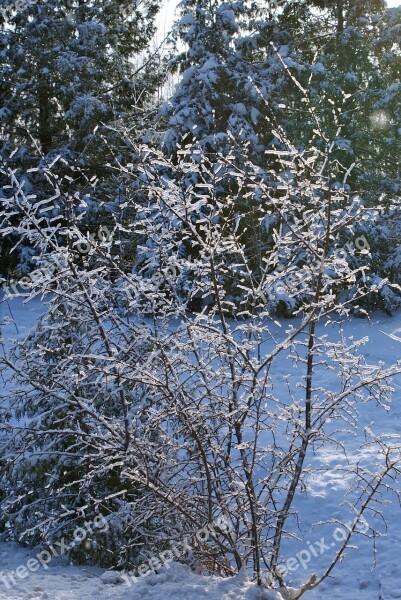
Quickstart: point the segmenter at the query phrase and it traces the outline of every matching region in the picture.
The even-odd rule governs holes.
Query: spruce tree
[[[162,111],[167,124],[163,142],[164,151],[174,159],[182,143],[193,143],[218,169],[225,168],[230,172],[230,167],[220,165],[222,154],[229,162],[249,173],[254,169],[263,173],[267,182],[271,176],[269,172],[275,162],[266,152],[275,140],[274,131],[282,100],[285,72],[282,60],[301,69],[292,50],[290,32],[277,29],[277,10],[266,11],[266,6],[246,0],[241,2],[186,0],[180,4],[181,14],[173,30],[183,49],[172,62],[172,68],[181,74],[175,92],[165,104]],[[242,195],[235,178],[226,175],[223,185],[218,185],[216,201],[221,205],[220,226],[237,227],[255,277],[260,275],[262,253],[271,245],[271,229],[276,219],[264,205],[261,197],[257,194],[251,198]],[[224,277],[227,288],[235,298],[241,293],[237,287],[239,280],[235,267],[234,251]],[[194,184],[201,184],[195,175],[184,182],[188,193]],[[185,252],[193,255],[196,251],[188,233]],[[201,223],[205,211],[201,208],[193,218]]]
[[[396,157],[400,152],[400,94],[397,75],[400,58],[400,41],[399,34],[400,10],[386,9],[383,0],[361,1],[317,0],[312,2],[288,3],[278,15],[279,27],[292,32],[292,43],[302,65],[302,70],[286,64],[288,80],[299,81],[297,85],[288,88],[288,93],[283,97],[282,125],[299,151],[313,144],[332,161],[331,181],[334,190],[343,188],[360,196],[360,200],[372,217],[359,225],[358,233],[368,239],[371,252],[371,257],[363,257],[363,262],[376,284],[384,284],[386,278],[393,282],[399,282],[399,244],[401,228],[399,192],[399,172]],[[391,311],[399,306],[400,301],[396,294],[381,293],[370,300],[370,308],[376,305]],[[314,119],[306,109],[308,106],[313,107]],[[344,185],[343,172],[348,172]]]
[[[39,172],[26,175],[27,182],[40,197],[47,185],[42,170],[57,160],[56,173],[72,175],[68,169],[72,164],[76,170],[68,185],[68,191],[80,190],[87,193],[86,201],[93,206],[93,213],[100,202],[121,200],[121,186],[114,176],[112,164],[132,161],[130,150],[126,147],[116,126],[119,122],[131,120],[131,131],[133,136],[145,107],[151,102],[160,80],[160,67],[156,68],[158,58],[148,50],[155,30],[155,18],[158,8],[158,0],[144,0],[138,5],[129,0],[48,0],[29,3],[16,10],[12,8],[1,16],[0,42],[1,46],[0,73],[3,81],[0,116],[1,137],[0,154],[3,163],[26,174],[29,169],[39,167]],[[55,206],[61,210],[61,202],[55,201]]]
[[[214,0],[210,3],[203,0],[186,0],[180,4],[181,15],[173,31],[184,47],[172,62],[172,67],[180,73],[180,79],[175,92],[165,105],[163,112],[168,121],[168,129],[164,139],[165,146],[170,153],[184,136],[188,141],[192,139],[210,152],[233,150],[233,140],[241,147],[241,155],[245,151],[254,162],[261,165],[265,162],[264,152],[272,140],[272,127],[267,126],[266,116],[272,116],[282,94],[283,68],[272,45],[273,41],[285,58],[294,62],[295,57],[290,57],[289,36],[287,31],[278,32],[275,14],[268,14],[263,6],[246,1],[240,2],[225,2]]]
[[[36,144],[46,160],[50,160],[59,154],[69,160],[73,158],[80,164],[89,164],[94,170],[93,157],[100,151],[95,147],[100,141],[95,128],[119,119],[134,107],[143,106],[154,89],[154,83],[146,77],[146,68],[140,70],[132,59],[146,49],[155,30],[154,19],[158,6],[156,0],[147,0],[136,8],[130,0],[116,1],[47,0],[46,2],[28,3],[25,8],[3,18],[1,34],[2,44],[1,67],[4,84],[3,92],[2,123],[6,139],[2,149],[3,158],[11,150],[17,149],[21,165],[31,166],[35,165]]]
[[[385,10],[382,0],[366,2],[326,1],[286,3],[269,12],[252,3],[205,2],[189,0],[181,4],[181,18],[176,26],[176,33],[185,47],[172,64],[181,71],[181,79],[174,94],[163,108],[169,126],[164,139],[164,148],[174,155],[183,140],[199,145],[213,163],[216,152],[224,153],[237,166],[247,169],[251,177],[250,164],[269,181],[281,167],[272,158],[275,149],[280,149],[279,130],[285,131],[298,151],[313,145],[330,158],[333,170],[330,176],[333,189],[342,186],[345,172],[347,191],[360,194],[368,209],[378,208],[378,214],[362,224],[359,234],[368,236],[373,253],[369,265],[374,276],[395,275],[385,268],[390,248],[383,235],[387,236],[388,224],[383,222],[381,203],[384,195],[386,215],[394,216],[394,197],[399,177],[393,157],[399,153],[397,99],[394,66],[399,62],[399,45],[395,27],[388,28],[389,17],[395,24],[396,12]],[[218,192],[222,204],[221,223],[229,224],[230,219],[242,234],[242,241],[257,282],[263,257],[271,247],[273,229],[279,225],[275,214],[266,207],[261,194],[243,195],[234,182]],[[196,184],[194,175],[188,185]],[[229,201],[234,195],[236,199],[234,205]]]

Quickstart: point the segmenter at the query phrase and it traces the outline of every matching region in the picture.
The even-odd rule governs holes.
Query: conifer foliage
[[[155,18],[158,8],[157,0],[143,0],[139,3],[128,0],[48,0],[41,2],[27,2],[23,9],[7,11],[1,19],[1,53],[0,66],[3,85],[1,115],[2,138],[1,157],[10,164],[9,154],[15,152],[11,164],[26,169],[36,166],[39,154],[48,165],[57,155],[83,169],[89,180],[92,175],[103,176],[111,155],[106,143],[102,143],[102,135],[111,141],[113,137],[105,126],[117,121],[134,109],[145,106],[154,92],[157,81],[151,57],[144,58],[142,64],[137,60],[147,48],[155,30]]]
[[[194,566],[209,564],[221,575],[247,574],[276,598],[296,600],[326,579],[360,533],[375,542],[386,508],[379,495],[384,487],[400,499],[401,453],[397,439],[377,430],[374,420],[349,448],[349,434],[358,432],[361,408],[369,401],[379,410],[389,410],[401,363],[383,364],[364,352],[365,338],[344,337],[343,322],[379,307],[391,312],[400,306],[399,267],[401,263],[399,174],[393,160],[400,145],[400,84],[395,81],[400,59],[400,11],[387,11],[381,1],[326,1],[274,3],[269,7],[252,1],[183,0],[172,36],[182,44],[171,64],[181,79],[160,112],[153,94],[160,76],[149,47],[158,0],[48,0],[11,8],[2,15],[0,67],[5,84],[1,90],[0,240],[14,256],[20,250],[14,283],[2,289],[7,298],[41,299],[43,314],[27,336],[10,341],[0,338],[0,507],[0,535],[29,544],[52,543],[101,512],[108,524],[107,536],[88,538],[86,546],[70,550],[69,559],[126,568],[169,548],[174,539],[183,545],[206,529],[208,536],[180,558]],[[306,516],[296,509],[310,457],[323,446],[344,457],[344,498],[339,518],[347,533],[338,547],[328,547],[326,568],[294,587],[282,564],[286,548]]]
[[[345,428],[357,428],[359,405],[371,400],[386,408],[392,397],[391,377],[401,372],[401,364],[377,365],[363,354],[364,339],[344,339],[340,327],[350,314],[350,305],[379,290],[377,285],[367,285],[357,258],[370,252],[365,243],[348,244],[344,257],[344,239],[355,240],[357,225],[370,219],[369,210],[344,188],[332,188],[331,142],[324,153],[313,146],[300,153],[282,129],[277,132],[283,149],[275,153],[282,170],[267,183],[263,174],[243,172],[223,154],[213,161],[191,144],[170,159],[146,145],[136,148],[142,161],[134,176],[141,182],[141,194],[133,193],[128,202],[137,219],[128,224],[118,224],[107,240],[94,241],[85,266],[69,247],[58,246],[52,225],[52,197],[39,207],[28,205],[22,188],[15,194],[15,173],[8,171],[12,184],[1,215],[5,224],[18,212],[36,252],[37,265],[57,257],[57,269],[32,272],[25,294],[44,296],[47,312],[33,332],[0,360],[8,385],[12,376],[16,389],[3,401],[4,421],[1,455],[3,526],[20,539],[53,541],[60,530],[69,531],[88,511],[102,510],[112,525],[113,537],[104,552],[94,554],[110,564],[132,566],[139,550],[147,556],[175,539],[183,543],[205,527],[213,533],[193,554],[181,558],[190,562],[211,560],[232,575],[244,568],[260,586],[290,594],[288,578],[280,566],[284,541],[295,524],[294,503],[304,480],[307,455],[322,444],[337,448],[342,442]],[[293,599],[325,580],[359,531],[359,524],[383,485],[391,488],[401,469],[398,444],[374,430],[361,443],[376,460],[374,467],[348,460],[349,486],[344,520],[353,523],[339,549],[333,551],[328,569],[305,581]],[[274,245],[263,257],[259,282],[255,282],[235,219],[220,219],[225,207],[216,193],[227,177],[237,179],[237,186],[224,200],[235,206],[237,195],[262,193],[281,219],[274,229]],[[119,228],[141,237],[140,251],[147,269],[127,274],[112,256]],[[283,328],[271,318],[276,299],[292,303],[299,319]],[[292,375],[287,382],[288,392],[276,392],[283,373],[277,371],[277,362],[283,354],[292,362]],[[225,278],[228,267],[235,268],[243,296],[235,302],[227,292]],[[197,255],[190,260],[177,250],[187,232],[197,242]],[[211,299],[203,309],[191,314],[188,299],[198,296]],[[71,222],[65,236],[80,239],[79,223]],[[328,370],[336,373],[333,386],[321,385]],[[339,330],[334,340],[326,336],[327,325]],[[195,173],[193,188],[181,184]],[[363,535],[376,536],[375,523]],[[193,221],[202,206],[203,219]],[[179,288],[187,285],[184,302]],[[375,504],[370,516],[381,513]]]

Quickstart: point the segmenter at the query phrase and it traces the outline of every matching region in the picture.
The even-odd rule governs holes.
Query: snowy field
[[[136,600],[148,598],[154,600],[190,600],[194,599],[231,600],[266,598],[279,600],[276,594],[261,596],[256,587],[239,576],[230,580],[196,575],[183,565],[172,564],[157,574],[152,574],[128,585],[119,575],[105,574],[100,568],[72,566],[56,558],[33,572],[24,570],[29,560],[35,557],[38,551],[3,542],[0,546],[0,600],[30,599],[35,600]],[[294,529],[295,539],[285,544],[286,562],[292,565],[291,577],[294,587],[307,580],[311,573],[322,571],[341,542],[335,523],[328,523],[323,530],[316,531],[313,525],[321,521],[333,520],[343,515],[341,503],[351,475],[340,453],[326,447],[308,456],[308,463],[314,467],[307,477],[305,489],[299,491],[296,506],[303,516],[298,530]],[[338,564],[332,574],[316,591],[305,593],[304,598],[338,600],[388,600],[401,597],[401,574],[398,555],[401,548],[401,510],[394,495],[385,493],[382,498],[387,527],[378,518],[374,525],[383,533],[374,543],[362,535],[355,539],[356,548],[347,550],[346,559]],[[396,338],[401,338],[401,312],[392,318],[376,312],[369,320],[356,319],[344,325],[345,334],[357,338],[368,336],[364,354],[373,362],[383,361],[388,364],[401,357],[401,345]],[[360,417],[360,428],[356,437],[346,437],[344,442],[355,460],[374,465],[375,457],[360,450],[365,426],[394,439],[401,434],[401,377],[394,381],[395,390],[391,408],[386,410],[371,403],[364,405]],[[11,303],[0,303],[1,321],[8,320],[2,334],[8,346],[13,337],[24,336],[44,309],[36,300],[24,306],[20,300]],[[284,358],[279,364],[275,375],[279,386],[289,371],[289,365]],[[9,575],[19,568],[24,577]],[[336,335],[328,329],[329,336]],[[15,585],[9,583],[14,577]],[[328,374],[326,384],[330,384]]]

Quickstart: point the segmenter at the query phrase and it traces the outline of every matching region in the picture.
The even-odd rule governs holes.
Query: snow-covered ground
[[[240,577],[225,580],[193,574],[185,565],[172,564],[161,572],[127,584],[120,576],[104,575],[100,568],[71,566],[59,559],[51,560],[47,568],[41,567],[22,578],[15,576],[16,585],[11,584],[10,572],[27,565],[28,561],[36,556],[37,551],[20,547],[13,543],[0,543],[0,600],[32,599],[75,600],[169,600],[207,599],[212,600],[233,600],[262,598],[255,586]],[[285,543],[285,562],[293,558],[291,574],[294,586],[306,581],[312,572],[321,572],[342,542],[334,523],[327,524],[323,530],[312,527],[318,522],[338,518],[344,511],[341,502],[349,481],[350,472],[341,454],[326,446],[307,458],[313,468],[306,481],[306,487],[298,495],[296,504],[303,517],[295,540]],[[383,536],[373,545],[371,540],[359,535],[355,542],[357,548],[348,550],[346,559],[338,564],[332,574],[317,590],[305,594],[304,598],[338,600],[388,600],[401,597],[401,574],[398,554],[401,547],[401,509],[391,493],[383,495],[382,501],[389,503],[383,507],[388,529],[382,525]],[[344,325],[346,336],[369,337],[364,352],[371,362],[385,361],[388,365],[401,357],[401,343],[394,338],[401,338],[401,312],[392,318],[378,313],[369,320],[356,319]],[[401,377],[394,381],[395,392],[391,408],[387,411],[370,402],[360,414],[360,437],[368,424],[377,432],[390,436],[401,435]],[[0,303],[0,320],[11,317],[3,329],[4,340],[26,334],[43,310],[39,302],[34,301],[26,305],[20,300],[13,300],[12,304]],[[344,441],[356,460],[365,459],[367,464],[374,463],[375,457],[370,455],[363,456],[359,434]],[[277,381],[288,375],[289,365],[284,357],[277,369]]]
[[[0,582],[0,600],[28,599],[33,600],[189,600],[255,600],[260,597],[257,593],[255,586],[238,578],[234,580],[211,577],[206,578],[193,573],[185,565],[173,564],[157,575],[153,574],[140,580],[131,586],[118,576],[114,578],[103,574],[100,569],[58,565],[54,562],[47,570],[41,569],[22,580],[18,578],[18,584],[7,589]],[[10,543],[0,545],[0,556],[2,572],[7,573],[26,563],[35,554]]]

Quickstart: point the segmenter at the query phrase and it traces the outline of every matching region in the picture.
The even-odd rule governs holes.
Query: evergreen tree
[[[360,224],[359,233],[368,239],[371,251],[369,267],[372,276],[378,284],[387,278],[398,283],[400,262],[398,244],[401,238],[401,226],[399,192],[400,178],[396,157],[400,152],[400,89],[397,81],[401,52],[399,32],[400,10],[386,10],[383,1],[374,2],[323,2],[311,3],[320,9],[316,14],[304,12],[304,27],[308,32],[303,41],[298,32],[296,46],[306,70],[298,75],[325,135],[322,137],[316,122],[300,109],[304,93],[300,88],[289,99],[285,118],[285,129],[290,131],[295,144],[300,148],[312,143],[329,154],[334,161],[333,186],[341,186],[341,173],[348,169],[346,181],[347,189],[359,193],[366,208],[377,209],[375,218]],[[401,305],[397,294],[379,294],[379,306],[390,311]],[[340,27],[336,8],[342,6],[342,19]],[[326,143],[326,138],[331,140],[330,147]]]
[[[262,255],[271,245],[271,231],[276,219],[264,202],[261,194],[243,195],[235,177],[230,177],[230,166],[218,164],[222,154],[237,168],[242,168],[251,176],[254,169],[268,181],[271,177],[269,171],[276,161],[266,153],[275,141],[274,129],[280,116],[280,106],[284,92],[283,86],[291,86],[292,82],[286,77],[284,65],[289,64],[301,69],[291,45],[291,35],[286,29],[278,30],[277,10],[265,11],[267,6],[246,0],[239,2],[186,0],[180,4],[181,15],[173,30],[174,34],[184,48],[172,62],[172,68],[179,72],[181,77],[175,92],[164,105],[162,112],[167,122],[167,130],[162,141],[165,152],[174,158],[181,144],[193,143],[218,169],[227,168],[227,173],[215,188],[217,202],[221,202],[220,225],[238,229],[255,278],[260,276]],[[224,278],[230,293],[237,297],[239,278],[235,271],[235,251],[226,266]],[[192,195],[192,185],[204,183],[214,185],[216,181],[198,181],[199,172],[179,183]],[[193,256],[197,251],[191,235],[186,231],[186,253]],[[205,207],[193,213],[193,219],[201,224],[204,215]]]
[[[26,4],[23,8],[7,10],[0,18],[0,72],[3,83],[0,116],[1,138],[0,157],[8,166],[19,169],[26,177],[26,191],[32,191],[41,196],[48,187],[42,170],[59,158],[54,170],[60,174],[69,174],[68,191],[79,189],[87,193],[86,202],[92,205],[92,214],[105,202],[122,201],[121,182],[114,177],[112,163],[132,161],[131,154],[116,126],[120,121],[134,120],[130,130],[133,137],[139,125],[143,111],[149,104],[161,79],[160,64],[157,68],[158,57],[147,50],[155,30],[155,18],[158,8],[158,0],[144,0],[137,4],[129,0],[48,0]],[[39,165],[39,172],[26,174],[28,170]],[[74,175],[69,172],[66,164],[75,166]],[[61,201],[55,200],[55,207],[62,211]]]
[[[158,8],[156,0],[146,0],[136,7],[130,0],[114,1],[47,0],[39,3],[27,3],[26,8],[13,13],[9,18],[3,19],[1,35],[2,42],[1,67],[4,84],[3,92],[2,125],[8,139],[1,149],[3,157],[16,148],[22,165],[32,166],[33,143],[37,143],[47,161],[60,154],[67,159],[78,159],[79,164],[88,163],[86,147],[93,146],[88,152],[96,155],[98,139],[95,134],[95,128],[103,123],[110,123],[120,118],[134,107],[143,106],[154,89],[154,82],[146,76],[146,68],[141,71],[133,61],[134,57],[147,48],[155,29],[154,18]]]
[[[364,425],[357,416],[369,400],[388,409],[393,390],[390,379],[401,372],[401,363],[390,367],[367,360],[360,349],[366,340],[343,335],[351,299],[357,302],[367,293],[360,271],[344,259],[343,231],[347,232],[347,252],[353,258],[364,249],[355,239],[355,224],[369,217],[357,197],[331,189],[330,164],[320,169],[325,157],[314,146],[298,153],[284,136],[281,144],[288,144],[288,155],[277,154],[283,166],[274,186],[255,176],[251,181],[238,169],[238,188],[252,196],[256,182],[281,219],[281,227],[276,228],[273,252],[264,257],[262,285],[254,285],[238,229],[221,219],[222,206],[212,184],[183,193],[184,175],[218,183],[225,171],[215,174],[216,164],[190,146],[180,152],[178,165],[145,145],[137,150],[144,158],[140,171],[148,185],[149,205],[136,196],[131,198],[132,207],[141,217],[130,225],[154,245],[146,248],[149,262],[162,260],[166,280],[125,273],[111,258],[107,241],[93,248],[93,268],[84,269],[74,254],[57,245],[53,218],[45,220],[46,204],[31,207],[24,196],[10,195],[1,208],[1,226],[8,230],[8,216],[21,212],[25,235],[33,236],[38,265],[43,265],[27,283],[26,296],[44,295],[48,311],[28,337],[18,341],[16,351],[0,355],[0,370],[7,383],[15,378],[2,401],[0,435],[1,521],[17,539],[43,539],[49,544],[65,535],[68,541],[75,526],[100,510],[116,527],[94,557],[132,567],[136,555],[154,557],[166,548],[173,559],[169,542],[191,540],[195,551],[185,558],[193,563],[212,559],[227,573],[249,572],[260,585],[284,591],[286,598],[294,597],[293,588],[285,588],[288,577],[280,564],[292,532],[309,526],[303,511],[296,512],[297,497],[307,482],[309,456],[328,444],[344,449],[344,438]],[[309,578],[294,596],[326,579],[343,554],[360,518],[366,513],[382,522],[377,510],[381,487],[391,489],[400,467],[399,447],[365,426],[363,440],[350,452],[371,457],[371,462],[354,461],[350,453],[344,456],[344,468],[351,485],[344,493],[345,520],[354,523],[320,575]],[[187,315],[177,291],[188,264],[183,257],[172,257],[185,229],[193,234],[200,250],[191,267],[201,275],[189,293],[209,294],[215,300],[209,311]],[[222,280],[233,255],[242,275],[243,302],[234,304],[238,319],[226,319],[234,306]],[[299,317],[291,327],[272,322],[270,304],[279,297],[299,306]],[[201,204],[207,211],[195,231],[193,216]],[[336,293],[351,283],[354,292],[348,298]],[[283,379],[283,367],[290,362],[292,375]],[[375,520],[369,528],[373,540],[377,530]],[[110,283],[110,265],[118,276]],[[79,230],[71,228],[70,237],[79,236]],[[325,386],[328,371],[334,375]],[[117,547],[108,544],[112,535]]]
[[[392,61],[396,60],[398,40],[392,35],[392,49],[383,45],[382,35],[388,28],[383,2],[354,2],[343,5],[343,25],[339,34],[338,23],[333,17],[334,3],[318,3],[327,8],[313,17],[315,34],[312,47],[310,43],[305,44],[300,40],[297,47],[307,68],[301,80],[323,124],[331,139],[336,140],[332,152],[345,166],[356,165],[347,182],[359,189],[367,198],[376,199],[383,192],[386,176],[394,181],[398,175],[391,167],[391,155],[397,151],[395,138],[390,133],[391,125],[397,127],[396,119],[380,110],[380,105],[388,94],[388,88],[393,88],[395,80],[393,76],[387,77],[388,51],[392,54]],[[299,100],[302,94],[298,92],[289,106],[293,111],[293,116],[287,121],[291,131],[298,136],[298,143],[305,146],[312,137],[316,137],[315,124],[302,117],[299,107]],[[311,27],[311,17],[305,27]],[[325,30],[320,29],[323,21],[326,26]]]
[[[247,153],[257,165],[265,162],[264,152],[272,140],[272,128],[266,125],[266,116],[272,116],[282,94],[283,68],[271,43],[276,43],[284,57],[293,63],[287,43],[289,39],[286,32],[277,32],[277,23],[273,15],[269,15],[257,5],[247,0],[236,2],[186,0],[180,4],[181,16],[175,27],[175,35],[186,48],[172,62],[172,67],[181,73],[181,79],[174,94],[165,105],[163,112],[167,118],[169,127],[164,139],[165,146],[170,153],[184,136],[197,142],[210,152],[233,150],[234,140],[241,148],[237,156]]]
[[[98,266],[95,277],[77,264],[74,257],[61,248],[53,247],[51,254],[41,256],[39,269],[31,273],[28,285],[39,286],[48,298],[47,310],[31,334],[16,343],[13,351],[6,361],[11,368],[18,363],[23,368],[14,372],[15,379],[23,382],[25,373],[30,373],[35,383],[30,393],[16,393],[11,406],[17,423],[16,435],[5,439],[1,435],[0,476],[3,503],[1,512],[0,527],[9,537],[28,544],[53,543],[60,539],[60,531],[68,542],[68,558],[76,562],[95,561],[104,565],[121,565],[132,567],[139,546],[145,543],[144,533],[147,528],[150,538],[157,529],[157,516],[150,512],[149,519],[134,527],[137,503],[147,501],[136,484],[126,480],[123,463],[130,464],[132,459],[130,450],[132,431],[137,430],[137,409],[150,401],[143,387],[132,385],[114,367],[110,372],[107,364],[114,352],[127,338],[117,322],[115,330],[106,325],[108,318],[114,320],[115,298],[110,286],[107,268]],[[85,543],[72,543],[74,530],[93,520],[99,512],[107,519],[108,529],[92,530]],[[149,342],[137,336],[131,358],[142,361],[150,348]],[[88,351],[104,358],[104,365],[91,365]],[[47,432],[44,436],[35,429],[40,421]],[[9,451],[19,454],[18,460],[9,460]],[[50,289],[56,291],[51,300],[46,293]],[[100,302],[102,306],[100,315],[95,307]],[[116,459],[115,451],[121,454],[122,462]],[[88,443],[92,434],[96,443]],[[37,230],[36,242],[41,238]]]
[[[372,252],[370,267],[373,276],[397,278],[398,259],[394,255],[394,240],[400,237],[399,204],[397,198],[399,186],[399,170],[395,158],[400,152],[399,86],[396,82],[401,52],[398,29],[399,11],[386,9],[383,0],[320,0],[283,4],[270,14],[247,2],[230,4],[216,0],[213,5],[199,1],[182,2],[182,14],[176,31],[186,48],[173,63],[182,71],[182,78],[175,93],[165,107],[170,127],[165,136],[165,145],[170,153],[183,138],[199,143],[211,161],[217,151],[225,153],[238,166],[249,169],[249,160],[265,173],[265,181],[273,180],[280,167],[272,158],[272,150],[281,148],[278,133],[281,126],[299,151],[314,145],[330,159],[332,167],[331,180],[334,188],[343,186],[345,173],[346,189],[360,195],[367,209],[377,208],[377,216],[361,224],[359,234],[367,236]],[[220,217],[225,221],[230,217],[237,222],[253,273],[257,280],[263,255],[271,248],[272,230],[277,224],[277,218],[260,195],[251,196],[239,193],[235,183],[228,187],[219,192],[222,199],[234,192],[236,196],[235,206]],[[382,308],[398,307],[396,297],[383,299]]]

